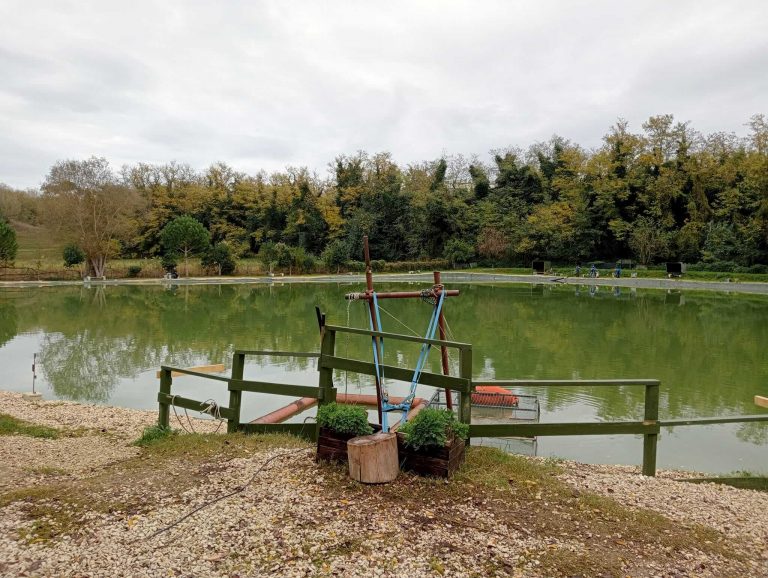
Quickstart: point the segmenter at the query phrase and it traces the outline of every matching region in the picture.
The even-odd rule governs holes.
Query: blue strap
[[[425,365],[431,345],[423,342],[411,383],[409,395],[400,404],[391,404],[387,402],[388,396],[382,400],[382,431],[386,432],[389,431],[388,426],[387,413],[390,411],[402,411],[401,423],[406,423],[408,414],[411,406],[414,399],[419,379]],[[434,339],[435,333],[439,324],[439,318],[446,292],[442,290],[437,304],[433,311],[428,327],[425,338],[428,339]]]
[[[372,335],[372,346],[376,377],[379,389],[376,393],[381,395],[382,403],[382,431],[387,432],[389,431],[387,415],[384,409],[384,405],[388,399],[388,395],[384,388],[383,379],[383,371],[381,366],[383,365],[383,351],[384,345],[383,338],[378,338],[379,345],[377,348],[377,338]],[[372,292],[373,312],[369,309],[369,326],[372,332],[374,329],[374,315],[375,313],[376,326],[380,332],[382,329],[377,294]]]
[[[383,364],[383,346],[384,348],[383,338],[379,338],[379,347],[377,347],[377,338],[372,335],[372,345],[376,376],[380,384],[382,383],[383,375],[380,365]],[[376,293],[374,292],[372,296],[376,318],[378,330],[381,331],[381,323],[379,313],[379,308]],[[369,325],[372,332],[374,329],[374,318],[369,309]],[[379,348],[381,351],[381,361],[379,358]]]

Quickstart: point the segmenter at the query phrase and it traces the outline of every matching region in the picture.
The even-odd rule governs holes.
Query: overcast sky
[[[104,156],[117,168],[124,163],[181,161],[201,169],[217,159],[250,173],[299,165],[325,173],[328,162],[341,153],[390,151],[398,163],[432,160],[446,153],[487,155],[490,149],[513,145],[524,147],[558,134],[588,147],[596,146],[617,117],[625,117],[635,131],[650,115],[670,113],[703,132],[726,131],[744,135],[750,115],[768,112],[768,1],[545,2],[349,1],[199,2],[185,0],[139,1],[0,0],[0,181],[19,188],[38,187],[51,165],[59,159]]]

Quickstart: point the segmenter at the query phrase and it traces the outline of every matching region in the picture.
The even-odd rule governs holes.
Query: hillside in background
[[[28,262],[37,260],[41,258],[48,262],[54,262],[58,263],[62,262],[62,253],[64,244],[54,238],[50,231],[44,226],[30,224],[17,221],[11,221],[11,224],[16,233],[18,245],[17,261],[22,262]]]

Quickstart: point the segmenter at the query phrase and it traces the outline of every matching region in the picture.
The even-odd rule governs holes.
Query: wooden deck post
[[[242,395],[242,391],[229,389],[229,408],[234,412],[234,416],[227,421],[227,433],[234,433],[238,431],[240,423],[240,415]],[[231,377],[234,380],[242,380],[244,376],[245,353],[235,352],[233,356],[232,372]]]
[[[460,350],[460,377],[464,378],[468,380],[468,391],[460,391],[459,416],[459,421],[468,425],[471,424],[471,401],[472,379],[472,348],[464,348]],[[471,439],[467,439],[468,446]]]
[[[172,378],[171,369],[163,368],[160,373],[160,393],[162,394],[171,395]],[[158,425],[162,427],[170,428],[169,417],[170,404],[163,402],[159,402],[159,408]]]
[[[656,466],[658,435],[656,432],[649,434],[644,434],[643,447],[643,457],[642,474],[648,476],[655,476],[656,470]],[[644,417],[645,422],[657,422],[659,415],[659,397],[660,387],[657,383],[651,385],[647,385],[645,390]]]

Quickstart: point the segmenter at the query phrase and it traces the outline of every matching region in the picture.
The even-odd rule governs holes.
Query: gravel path
[[[42,483],[56,477],[81,477],[91,474],[100,468],[138,455],[140,449],[129,444],[140,436],[144,428],[157,422],[157,414],[153,412],[114,407],[83,404],[65,401],[25,400],[20,393],[0,391],[0,402],[2,412],[22,420],[58,429],[63,433],[57,439],[43,439],[24,436],[0,436],[0,491],[23,485],[32,485]],[[213,431],[216,426],[211,420],[192,419],[196,431]]]
[[[426,481],[406,474],[385,486],[364,486],[347,479],[342,468],[315,464],[312,448],[253,447],[247,454],[232,458],[220,452],[196,460],[191,454],[180,460],[150,462],[128,443],[156,418],[156,413],[61,402],[29,402],[12,393],[0,393],[5,412],[34,423],[80,432],[75,437],[41,440],[11,436],[0,437],[0,488],[8,489],[13,459],[41,468],[63,468],[68,473],[52,477],[65,491],[36,505],[27,500],[6,501],[0,519],[0,576],[142,577],[169,576],[361,576],[504,576],[599,575],[570,564],[589,551],[615,552],[623,576],[768,576],[768,494],[713,485],[692,485],[670,479],[685,474],[665,471],[656,479],[639,476],[633,468],[565,463],[561,477],[573,488],[571,502],[588,491],[607,496],[628,507],[654,510],[684,526],[699,524],[720,531],[744,556],[736,560],[703,548],[657,551],[652,546],[624,543],[620,533],[600,536],[592,522],[566,521],[570,514],[535,494],[527,501],[509,502],[506,497],[522,493],[522,489],[495,493],[463,482]],[[49,519],[60,517],[74,529],[46,540],[35,538]],[[68,492],[88,490],[92,504],[78,504],[72,512],[62,508]],[[199,506],[238,490],[242,490],[193,515],[160,534],[155,535]],[[576,568],[569,575],[552,572],[547,565],[554,555],[567,562],[562,568]],[[210,428],[214,425],[197,421],[195,427]]]
[[[768,576],[768,492],[749,491],[714,483],[692,484],[672,479],[690,477],[690,472],[663,472],[656,478],[637,475],[637,468],[622,466],[585,465],[569,461],[565,467],[566,474],[561,477],[572,486],[581,490],[588,490],[614,499],[627,506],[652,510],[674,520],[684,523],[695,523],[716,529],[731,537],[740,538],[764,560],[763,575]]]
[[[68,430],[76,433],[109,434],[119,439],[132,441],[139,437],[145,427],[153,425],[157,422],[157,412],[56,400],[43,400],[29,401],[22,398],[22,393],[0,391],[0,403],[3,413],[41,425]],[[216,427],[216,423],[210,420],[197,419],[193,418],[193,423],[196,431],[213,431]],[[187,422],[182,410],[178,410],[182,419]],[[175,427],[179,427],[179,423],[171,423]],[[175,420],[173,413],[170,419]],[[192,412],[190,417],[196,414]]]

